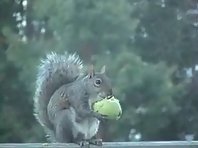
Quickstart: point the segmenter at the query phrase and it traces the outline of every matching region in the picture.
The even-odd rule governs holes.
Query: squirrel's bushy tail
[[[82,69],[83,67],[82,62],[76,54],[71,55],[67,53],[61,55],[52,52],[52,53],[48,54],[45,59],[41,60],[41,63],[39,67],[37,76],[36,85],[36,90],[34,98],[34,110],[35,116],[38,120],[41,125],[46,129],[53,130],[53,126],[50,122],[48,118],[47,110],[47,106],[52,95],[56,90],[64,84],[66,84],[75,81],[82,73]]]

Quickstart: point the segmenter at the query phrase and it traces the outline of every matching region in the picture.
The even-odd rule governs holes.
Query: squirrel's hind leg
[[[98,146],[102,146],[103,145],[102,140],[103,139],[97,138],[96,134],[95,136],[92,137],[89,141],[90,144]]]
[[[84,134],[79,132],[77,135],[77,136],[74,140],[76,144],[77,144],[82,148],[90,148],[90,144],[89,141],[85,140],[84,137],[85,137]]]
[[[56,130],[55,133],[55,137],[57,142],[64,143],[72,143],[73,141],[72,125],[72,124],[69,118],[70,113],[69,110],[65,109],[66,110],[62,110],[58,112],[58,119],[54,120],[56,121],[55,130]]]
[[[103,139],[90,139],[89,142],[90,144],[98,146],[102,146],[103,145],[102,140]]]

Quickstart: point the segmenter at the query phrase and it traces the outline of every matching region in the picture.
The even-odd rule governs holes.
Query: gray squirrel
[[[53,52],[47,55],[46,58],[42,60],[38,70],[37,78],[36,83],[36,89],[34,99],[34,110],[35,116],[39,122],[43,127],[45,131],[49,136],[52,142],[69,143],[76,143],[82,146],[89,145],[89,144],[102,145],[102,140],[95,138],[97,132],[99,127],[100,119],[103,119],[103,116],[95,112],[93,112],[91,108],[93,103],[94,102],[101,98],[107,97],[112,95],[112,86],[110,80],[105,73],[105,68],[104,65],[100,72],[96,73],[92,67],[86,74],[83,64],[78,55],[74,54],[69,54],[66,52],[62,55]]]

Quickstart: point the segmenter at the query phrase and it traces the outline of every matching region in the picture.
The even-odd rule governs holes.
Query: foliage
[[[144,1],[144,6],[142,10],[141,7],[139,7],[142,11],[137,10],[136,15],[143,16],[138,18],[140,18],[140,23],[137,28],[136,41],[135,43],[138,48],[137,52],[147,61],[158,62],[162,60],[167,62],[169,64],[176,64],[180,67],[185,67],[194,66],[197,62],[197,49],[196,45],[197,45],[198,36],[196,32],[198,27],[194,26],[193,20],[190,21],[190,16],[187,15],[188,10],[191,8],[190,5],[193,5],[193,0],[191,3],[184,0],[178,1],[167,0],[163,3],[155,0],[153,1]]]
[[[103,121],[102,124],[100,135],[106,141],[126,141],[149,140],[177,140],[184,139],[186,134],[194,134],[195,138],[198,139],[197,124],[198,119],[196,116],[198,109],[197,110],[196,76],[193,71],[192,77],[188,78],[184,70],[191,67],[195,71],[197,48],[197,35],[193,32],[196,28],[185,14],[188,8],[189,2],[176,0],[155,1],[143,0],[135,1],[121,0],[88,0],[84,1],[76,0],[41,0],[28,1],[24,0],[12,1],[1,0],[0,5],[0,83],[4,85],[0,86],[0,120],[5,122],[0,122],[1,142],[38,142],[45,141],[44,132],[33,116],[33,103],[32,99],[34,94],[35,88],[34,84],[39,61],[47,52],[54,51],[61,53],[67,51],[71,53],[76,52],[81,56],[85,63],[93,63],[98,70],[102,65],[107,65],[107,71],[112,80],[115,95],[119,98],[124,112],[122,118],[117,121]],[[20,19],[12,17],[12,14],[17,13],[21,15]],[[11,8],[13,9],[5,9],[5,7]],[[182,19],[177,19],[179,15]]]

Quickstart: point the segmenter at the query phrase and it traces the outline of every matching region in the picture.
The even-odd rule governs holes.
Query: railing
[[[102,147],[105,148],[198,148],[198,141],[163,141],[159,142],[104,142]],[[0,146],[0,148],[79,148],[79,146],[75,144],[65,143],[1,143]],[[91,146],[91,148],[98,148],[95,146]]]

